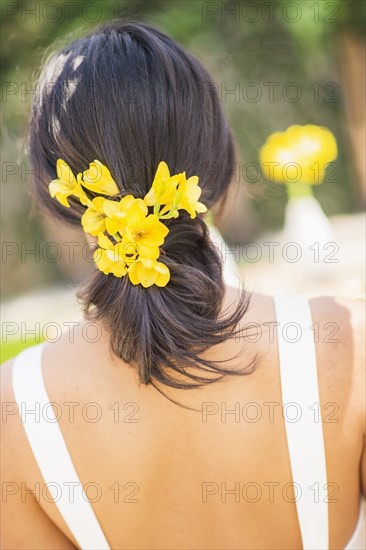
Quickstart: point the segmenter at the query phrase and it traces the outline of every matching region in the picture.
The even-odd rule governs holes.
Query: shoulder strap
[[[307,299],[298,295],[280,295],[274,297],[277,324],[282,395],[286,432],[295,493],[297,512],[304,550],[328,550],[329,546],[328,524],[327,481],[325,452],[319,393],[314,339],[311,328],[312,322],[310,307]]]
[[[36,461],[43,477],[45,484],[49,484],[49,489],[61,514],[81,549],[109,550],[109,546],[91,505],[84,491],[70,456],[64,439],[49,399],[43,378],[41,361],[44,343],[27,349],[17,356],[13,365],[12,379],[14,395],[18,406],[19,414]],[[56,484],[57,490],[53,491]]]

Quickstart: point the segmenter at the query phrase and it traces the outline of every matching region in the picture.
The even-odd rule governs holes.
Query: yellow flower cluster
[[[331,131],[324,127],[309,124],[304,126],[296,125],[289,126],[286,131],[271,134],[259,152],[259,156],[264,176],[270,181],[281,182],[289,184],[295,183],[311,185],[321,184],[324,179],[327,165],[337,157],[337,146],[335,138]]]
[[[97,160],[91,163],[89,169],[75,176],[65,161],[60,158],[57,162],[57,178],[49,184],[50,197],[55,197],[64,207],[70,207],[67,197],[74,196],[87,208],[81,219],[84,231],[97,238],[98,247],[94,253],[94,259],[98,268],[105,274],[112,274],[117,277],[122,277],[128,274],[129,279],[133,285],[141,284],[146,289],[154,284],[161,287],[165,286],[170,279],[170,270],[164,263],[157,261],[160,253],[159,249],[169,231],[161,220],[178,217],[180,210],[186,210],[193,220],[197,213],[207,212],[207,207],[198,200],[201,192],[196,175],[187,179],[185,172],[171,176],[167,164],[163,161],[159,163],[151,188],[143,199],[127,195],[120,199],[120,191],[108,168]],[[100,196],[90,199],[85,190],[91,191]],[[149,214],[149,207],[153,207],[153,212]]]

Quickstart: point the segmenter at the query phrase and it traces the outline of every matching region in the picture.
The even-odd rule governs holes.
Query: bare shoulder
[[[11,359],[1,365],[0,371],[1,381],[1,413],[0,432],[1,454],[1,468],[3,475],[6,471],[7,478],[16,481],[27,476],[29,468],[32,464],[32,455],[24,433],[24,428],[20,419],[19,410],[13,391],[12,374],[14,359]]]
[[[366,303],[365,299],[359,298],[350,298],[330,296],[322,296],[309,299],[313,316],[323,317],[333,315],[340,324],[340,328],[353,328],[358,335],[362,335],[364,333],[361,329],[365,327],[365,309]]]
[[[329,399],[332,395],[346,403],[349,411],[358,418],[360,424],[364,430],[365,406],[365,389],[366,379],[365,356],[365,301],[361,299],[354,299],[337,297],[323,296],[309,300],[312,314],[313,325],[320,382],[320,388]]]
[[[318,342],[322,345],[333,344],[338,353],[342,350],[352,358],[352,365],[358,370],[364,371],[365,349],[365,336],[366,302],[362,299],[356,299],[326,296],[309,299],[314,324],[317,323],[315,334],[318,334]]]
[[[9,449],[16,449],[22,434],[21,428],[22,428],[17,412],[17,409],[12,388],[12,371],[14,359],[11,359],[2,364],[0,370],[1,408],[2,412],[1,417],[0,434],[2,464],[4,467],[4,459],[6,462],[6,468],[13,471],[16,465],[15,461],[10,460],[7,464],[6,457],[7,459]]]
[[[12,374],[14,360],[10,360],[1,365],[0,371],[1,379],[1,407],[2,411],[0,427],[1,458],[0,462],[2,483],[2,499],[0,507],[0,547],[6,548],[49,549],[74,549],[74,545],[45,512],[36,496],[37,492],[37,482],[39,487],[43,487],[39,470],[26,437],[13,391]]]

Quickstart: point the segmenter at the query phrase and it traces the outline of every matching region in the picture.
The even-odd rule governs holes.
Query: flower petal
[[[105,217],[103,211],[103,203],[104,199],[101,197],[97,197],[91,201],[91,206],[88,207],[84,213],[81,218],[81,223],[85,232],[95,236],[102,233],[106,230]]]
[[[128,274],[130,282],[134,285],[138,285],[140,282],[137,272],[137,266],[138,262],[136,262],[130,266],[128,270]]]
[[[160,287],[162,287],[166,286],[170,279],[170,271],[168,267],[164,264],[160,262],[156,262],[156,265],[157,264],[155,268],[157,272],[157,278],[155,284]]]
[[[71,169],[67,163],[62,159],[58,159],[56,165],[56,170],[59,181],[60,180],[67,186],[71,188],[75,187],[76,183],[76,180],[74,175]]]
[[[105,195],[112,196],[118,195],[120,191],[110,172],[107,167],[98,160],[94,160],[94,162],[90,163],[89,169],[85,170],[83,174],[83,181],[82,183],[84,187],[96,193]]]
[[[67,195],[66,195],[62,193],[58,192],[57,194],[56,192],[56,199],[64,206],[69,208],[70,206],[69,201],[68,203]]]

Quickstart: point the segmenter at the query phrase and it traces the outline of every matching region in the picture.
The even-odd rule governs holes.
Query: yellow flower
[[[133,285],[141,284],[145,289],[155,284],[160,287],[166,286],[170,279],[170,272],[168,267],[164,264],[155,260],[143,258],[140,257],[137,261],[130,266],[128,270],[129,278]]]
[[[163,161],[159,163],[151,189],[142,200],[129,195],[119,199],[120,191],[107,167],[97,160],[91,163],[88,170],[78,174],[76,178],[65,161],[60,158],[57,162],[57,178],[49,184],[50,195],[69,208],[68,197],[72,195],[78,198],[83,205],[87,207],[81,219],[81,223],[85,232],[98,237],[98,247],[94,253],[94,259],[98,269],[107,275],[112,274],[117,277],[124,277],[127,273],[132,284],[141,284],[146,288],[155,284],[163,288],[170,280],[170,269],[163,263],[157,261],[160,253],[159,249],[170,230],[160,220],[179,216],[179,209],[185,209],[193,219],[197,213],[207,212],[206,206],[198,201],[201,194],[197,175],[187,179],[185,172],[171,176],[167,164]],[[105,195],[110,198],[99,196],[90,201],[83,187],[99,195]],[[149,209],[152,205],[155,213],[149,214]],[[109,238],[106,233],[114,238]]]
[[[56,165],[57,178],[49,183],[49,191],[52,198],[56,198],[63,206],[70,207],[68,200],[68,196],[76,196],[83,205],[88,205],[90,202],[81,186],[81,174],[78,174],[76,179],[71,169],[65,161],[61,159],[58,159]]]
[[[149,206],[164,206],[161,210],[153,212],[164,218],[178,217],[179,214],[178,209],[185,209],[191,216],[191,218],[195,218],[197,213],[203,213],[207,211],[206,206],[198,201],[202,191],[198,185],[199,178],[196,176],[191,176],[187,181],[185,172],[171,176],[169,169],[166,163],[161,161],[159,165],[151,188],[144,198],[145,203]]]
[[[313,185],[322,183],[328,163],[336,159],[338,153],[335,137],[327,128],[314,125],[292,125],[284,132],[277,132],[271,135],[259,151],[260,161],[264,176],[270,181],[290,183],[296,182]]]
[[[94,160],[94,162],[90,163],[89,169],[83,172],[83,178],[82,185],[86,188],[93,192],[105,195],[112,196],[118,195],[120,191],[110,172],[107,167],[97,160]]]
[[[164,161],[161,161],[158,166],[151,188],[144,198],[144,200],[147,206],[152,206],[164,204],[164,205],[172,203],[175,195],[178,181],[176,176],[171,177],[169,169],[167,165]]]
[[[159,247],[163,244],[165,236],[168,234],[169,230],[159,219],[155,214],[151,214],[146,217],[139,215],[135,216],[131,221],[129,219],[126,227],[125,242],[136,243],[138,248],[138,253],[145,258],[156,259],[159,254]]]
[[[201,194],[201,189],[198,184],[199,180],[198,176],[191,176],[187,181],[185,171],[180,176],[180,181],[178,186],[178,190],[176,198],[176,206],[177,210],[182,209],[186,210],[190,215],[192,219],[196,217],[196,213],[203,213],[207,211],[206,206],[202,203],[198,201]]]
[[[114,235],[118,232],[122,235],[125,231],[127,223],[132,223],[145,218],[148,210],[146,205],[142,199],[136,199],[131,195],[127,195],[119,201],[104,200],[103,210],[106,216],[106,229],[110,235]]]
[[[111,273],[117,277],[121,277],[126,275],[128,267],[125,258],[125,252],[119,247],[120,243],[114,244],[112,242],[109,238],[102,234],[98,235],[98,242],[99,248],[94,253],[94,260],[99,270],[106,274]]]
[[[81,219],[81,223],[85,232],[90,234],[96,236],[101,233],[103,233],[106,229],[105,215],[103,209],[103,205],[106,200],[102,197],[96,197],[91,201],[90,205],[82,216]]]

